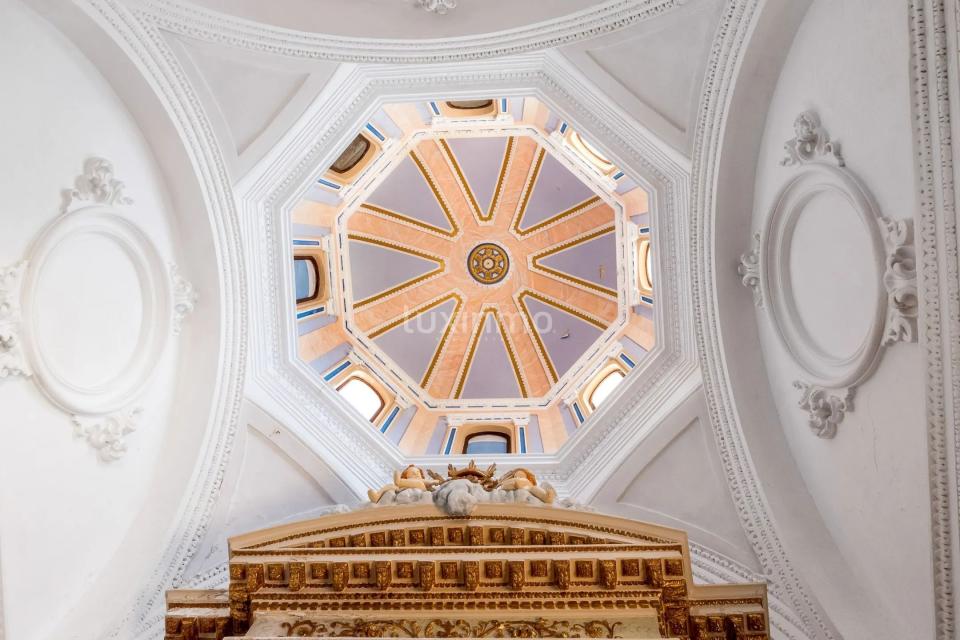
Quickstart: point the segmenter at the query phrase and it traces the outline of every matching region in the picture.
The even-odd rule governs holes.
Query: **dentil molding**
[[[126,216],[124,209],[134,204],[125,193],[125,184],[114,176],[113,164],[102,157],[87,158],[72,188],[64,189],[61,213],[32,242],[24,260],[0,271],[0,378],[14,376],[29,377],[52,404],[71,416],[75,433],[90,444],[106,462],[118,459],[126,449],[123,437],[132,432],[141,411],[139,400],[152,378],[156,365],[185,317],[193,310],[197,297],[192,285],[173,266],[168,270],[148,234]],[[91,237],[110,243],[117,247],[133,269],[139,292],[139,325],[131,355],[101,380],[91,381],[64,369],[41,338],[40,317],[45,317],[38,291],[52,278],[48,269],[52,259],[70,257],[65,246],[75,239]],[[103,317],[101,324],[111,320]]]
[[[911,220],[893,220],[882,216],[874,198],[860,179],[846,167],[837,142],[832,141],[815,111],[804,111],[794,123],[795,137],[785,143],[787,154],[780,165],[795,168],[780,191],[761,231],[754,235],[752,249],[741,256],[738,272],[744,285],[752,289],[755,303],[766,310],[779,341],[802,371],[802,378],[793,385],[801,391],[800,407],[808,412],[810,428],[820,438],[833,438],[845,415],[853,410],[852,398],[857,387],[871,375],[878,365],[883,349],[901,341],[916,342],[917,284]],[[848,354],[826,353],[800,319],[799,306],[794,296],[791,246],[797,222],[813,198],[824,193],[838,193],[853,209],[870,240],[873,263],[876,269],[877,292],[872,304],[871,322],[856,349]]]
[[[956,504],[957,487],[960,482],[960,407],[960,268],[953,134],[956,129],[953,117],[958,91],[954,47],[947,42],[956,42],[958,5],[955,0],[909,0],[907,4],[910,40],[911,104],[916,162],[918,263],[923,285],[918,291],[922,301],[921,328],[925,367],[926,432],[928,445],[933,583],[937,640],[954,640],[957,630],[955,597],[957,593],[955,562],[960,553]]]

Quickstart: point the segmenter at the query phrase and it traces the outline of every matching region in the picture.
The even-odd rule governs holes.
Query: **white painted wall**
[[[106,568],[119,563],[114,556],[130,532],[150,530],[162,536],[169,525],[169,503],[154,503],[156,520],[150,521],[147,495],[157,474],[173,468],[158,464],[172,426],[190,427],[179,408],[185,406],[177,381],[178,341],[173,339],[155,366],[153,381],[138,401],[144,410],[137,430],[127,437],[129,451],[121,460],[105,464],[84,441],[73,437],[70,416],[52,405],[29,380],[0,379],[0,514],[3,593],[7,635],[18,640],[47,638],[70,610],[79,608],[79,619],[103,621],[123,614],[131,585],[114,586],[115,599],[102,600],[98,606],[79,605]],[[0,0],[0,76],[4,86],[0,110],[0,168],[5,192],[0,204],[0,266],[21,261],[34,235],[58,216],[62,190],[71,187],[87,156],[110,158],[135,203],[125,215],[147,233],[165,262],[178,261],[174,239],[176,227],[163,178],[137,124],[107,82],[81,52],[49,24],[18,0]],[[138,294],[135,279],[114,270],[117,263],[92,236],[57,255],[62,279],[47,280],[43,289],[53,308],[85,292],[103,299],[102,307],[61,305],[61,318],[48,314],[46,335],[59,361],[84,380],[102,373],[102,364],[115,360],[139,317],[126,301]],[[140,565],[124,567],[134,584],[153,566],[148,554]],[[179,454],[189,472],[193,454]]]
[[[834,440],[817,439],[807,425],[806,414],[796,406],[800,394],[791,384],[802,375],[777,340],[767,315],[759,315],[762,347],[783,429],[806,484],[834,540],[865,595],[873,601],[875,615],[889,638],[932,636],[929,511],[921,352],[917,344],[900,344],[886,351],[878,371],[857,392],[854,412],[847,415]],[[841,141],[847,164],[871,189],[884,216],[901,219],[913,216],[915,191],[911,137],[907,3],[866,0],[817,0],[810,8],[790,50],[769,109],[758,166],[753,229],[760,229],[779,190],[792,170],[778,166],[786,140],[793,137],[793,119],[804,109],[815,108],[833,138]],[[841,351],[853,345],[864,322],[871,276],[863,234],[838,200],[823,200],[802,216],[793,242],[793,264],[804,321],[827,348]],[[843,601],[820,598],[843,632]],[[819,570],[805,571],[816,593]]]

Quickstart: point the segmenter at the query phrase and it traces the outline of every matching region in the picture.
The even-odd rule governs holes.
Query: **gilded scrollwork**
[[[348,563],[337,562],[339,563],[333,563],[331,567],[331,583],[334,590],[341,591],[345,589],[349,581],[349,567]]]
[[[653,614],[668,637],[686,638],[693,612],[723,606],[726,617],[738,616],[750,640],[767,640],[765,587],[742,585],[712,592],[710,600],[691,598],[685,540],[659,538],[646,530],[617,527],[586,514],[564,515],[562,521],[544,519],[538,507],[525,516],[498,512],[496,507],[485,507],[468,520],[410,506],[412,517],[369,509],[297,529],[295,536],[307,535],[298,547],[276,546],[291,541],[283,532],[249,541],[231,540],[229,591],[177,591],[177,605],[168,608],[168,640],[198,640],[183,634],[182,618],[199,616],[200,621],[223,615],[229,604],[231,614],[230,635],[305,637],[486,638],[611,638],[636,632],[633,620],[639,614],[651,625]],[[397,548],[388,544],[388,531],[400,531],[412,544]],[[466,545],[471,538],[486,544]],[[412,531],[424,533],[418,543]],[[402,522],[409,528],[391,530]]]
[[[449,638],[462,637],[485,638],[620,638],[616,633],[622,623],[601,620],[579,621],[553,620],[539,618],[534,620],[478,621],[433,619],[426,621],[404,620],[365,620],[321,622],[309,620],[282,623],[282,628],[287,637],[380,637],[403,638]]]
[[[475,591],[479,586],[480,577],[479,562],[475,561],[466,561],[463,563],[464,575],[464,588],[470,591]]]
[[[390,562],[385,562],[381,561],[376,563],[375,568],[375,573],[377,588],[382,591],[386,590],[390,587],[392,580],[392,566]]]

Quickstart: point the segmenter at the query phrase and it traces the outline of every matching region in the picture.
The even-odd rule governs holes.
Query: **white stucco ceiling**
[[[595,0],[541,0],[517,3],[510,0],[461,0],[456,8],[442,16],[419,7],[415,0],[328,0],[320,5],[309,0],[277,0],[267,3],[256,0],[200,0],[197,5],[255,22],[291,29],[353,37],[403,39],[438,38],[478,34],[529,26],[537,23],[570,15],[596,5]]]
[[[929,74],[910,74],[906,59],[927,45],[925,12],[943,1],[865,7],[861,0],[688,0],[485,2],[465,0],[448,16],[436,16],[402,0],[267,3],[80,0],[67,6],[51,1],[0,0],[0,67],[14,91],[0,108],[0,132],[23,143],[0,153],[11,207],[0,211],[0,266],[21,262],[89,155],[108,155],[136,200],[124,219],[145,229],[165,261],[176,262],[200,293],[195,312],[160,358],[137,430],[125,434],[126,458],[101,464],[83,439],[70,440],[70,417],[43,396],[43,381],[0,380],[0,405],[12,408],[19,427],[0,432],[0,548],[4,620],[10,637],[29,640],[90,630],[88,637],[154,638],[159,635],[164,588],[222,584],[225,536],[355,503],[402,464],[437,465],[437,459],[404,456],[377,434],[298,360],[289,307],[279,302],[288,288],[289,210],[371,114],[389,100],[507,94],[542,98],[648,187],[662,217],[656,225],[658,351],[632,383],[554,455],[528,456],[523,462],[567,496],[605,510],[688,530],[699,579],[768,580],[776,638],[949,637],[955,535],[951,397],[951,329],[926,312],[948,298],[938,283],[944,197],[927,198],[951,165],[933,154],[930,127]],[[925,270],[918,337],[888,344],[863,376],[833,439],[816,438],[794,385],[805,375],[768,306],[757,309],[737,267],[775,211],[776,196],[797,169],[779,165],[797,113],[816,108],[847,160],[847,167],[887,219],[908,220],[917,206],[916,180],[927,180],[915,229]],[[857,340],[848,317],[883,324],[888,318],[863,312],[864,288],[842,277],[856,272],[882,294],[886,269],[843,236],[864,231],[830,216],[845,204],[824,200],[798,228],[790,266],[806,308],[796,322],[819,334],[821,351],[843,351]],[[115,313],[109,320],[74,324],[103,342],[112,323],[137,320]],[[65,521],[81,550],[67,557],[59,546]],[[921,64],[947,69],[933,46]]]

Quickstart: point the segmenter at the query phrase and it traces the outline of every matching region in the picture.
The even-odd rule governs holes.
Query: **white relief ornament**
[[[104,158],[96,157],[91,157],[84,162],[83,173],[76,178],[74,188],[63,191],[63,204],[61,210],[62,214],[68,212],[77,201],[85,201],[94,204],[99,204],[112,206],[119,205],[129,205],[133,203],[132,199],[124,195],[125,183],[114,178],[113,164]]]
[[[879,222],[887,252],[883,282],[887,295],[888,305],[883,344],[889,346],[899,341],[908,342],[917,342],[918,297],[915,247],[913,243],[912,220],[893,220],[882,218]]]
[[[843,421],[847,412],[852,411],[855,388],[851,387],[844,391],[842,396],[836,395],[827,389],[800,381],[794,381],[794,387],[800,390],[802,394],[798,406],[808,412],[809,425],[817,437],[828,439],[835,437],[838,425]]]
[[[27,265],[25,260],[8,267],[0,268],[0,323],[16,323],[20,321],[20,291],[24,273]]]
[[[137,422],[143,409],[135,406],[135,408],[106,416],[94,417],[87,417],[73,416],[74,431],[76,436],[84,438],[97,452],[100,459],[105,462],[109,462],[120,459],[125,453],[127,449],[124,437],[135,430]]]
[[[416,0],[417,7],[418,6],[426,11],[442,15],[446,14],[448,11],[456,8],[457,4],[457,0]]]
[[[198,299],[198,295],[193,284],[188,281],[180,274],[179,269],[175,264],[170,264],[170,274],[172,283],[173,305],[173,311],[172,334],[179,335],[182,329],[182,324],[185,317],[193,312]]]
[[[761,287],[760,266],[761,236],[759,232],[754,234],[753,243],[751,250],[745,253],[741,254],[738,269],[738,273],[741,277],[741,281],[744,286],[752,290],[754,303],[758,307],[763,307],[763,299]]]
[[[31,372],[21,348],[20,334],[21,314],[20,299],[23,277],[27,264],[26,260],[0,270],[0,379],[11,377],[29,377]]]
[[[803,112],[795,119],[794,126],[795,137],[785,143],[786,156],[780,162],[780,166],[793,166],[800,165],[815,161],[819,158],[831,159],[839,168],[846,165],[841,153],[840,143],[831,141],[829,135],[822,125],[818,115],[815,111],[809,110]]]

